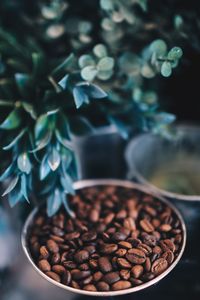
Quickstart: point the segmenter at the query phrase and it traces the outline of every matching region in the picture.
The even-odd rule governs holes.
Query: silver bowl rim
[[[73,288],[57,282],[46,275],[37,267],[32,258],[29,249],[27,240],[29,227],[30,227],[35,216],[38,211],[38,208],[33,209],[33,210],[29,215],[25,222],[24,226],[22,230],[21,239],[22,247],[26,256],[33,267],[42,277],[51,283],[61,288],[73,293],[91,296],[103,296],[101,297],[110,296],[116,296],[128,294],[142,290],[148,287],[157,283],[169,273],[170,273],[177,264],[182,256],[185,248],[186,242],[186,228],[185,223],[180,213],[177,208],[165,199],[155,193],[156,192],[152,193],[149,189],[144,186],[128,181],[124,180],[110,179],[91,179],[87,180],[81,180],[74,183],[74,189],[78,190],[83,188],[95,186],[106,185],[112,185],[121,187],[132,188],[151,195],[157,198],[164,203],[170,207],[177,216],[181,222],[181,224],[183,235],[183,239],[181,249],[177,257],[174,262],[170,266],[170,267],[161,274],[155,278],[150,281],[138,286],[131,288],[123,290],[116,291],[102,292],[94,292],[78,289]]]
[[[136,168],[135,164],[131,164],[131,171],[128,171],[128,179],[130,179],[134,176],[139,182],[141,184],[145,186],[150,189],[151,192],[155,192],[162,196],[174,199],[185,201],[190,201],[199,202],[200,200],[200,195],[188,195],[171,192],[160,188],[155,185],[150,183]],[[130,156],[138,145],[139,142],[147,136],[151,136],[161,138],[160,136],[152,133],[143,133],[145,134],[141,134],[128,143],[128,144],[125,151],[125,155],[126,163],[130,164]],[[200,132],[200,126],[196,125],[188,124],[179,124],[174,127],[179,130],[179,129],[191,131],[191,130]]]

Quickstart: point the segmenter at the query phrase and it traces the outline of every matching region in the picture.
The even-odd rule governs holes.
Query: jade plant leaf
[[[49,217],[53,216],[60,208],[62,204],[62,199],[61,194],[59,190],[60,189],[55,189],[53,193],[53,194],[50,195],[47,200],[47,213]]]
[[[25,152],[21,154],[20,154],[17,160],[17,164],[20,171],[25,173],[28,174],[31,172],[31,162],[30,162],[28,154]]]
[[[2,195],[3,196],[7,195],[8,194],[14,189],[18,182],[19,178],[19,176],[17,176],[13,178],[10,182],[7,188]]]
[[[50,167],[52,171],[54,171],[59,167],[61,159],[60,160],[60,155],[58,151],[57,151],[55,147],[54,147],[48,157],[48,161],[49,167]]]
[[[21,123],[22,118],[21,120],[20,115],[20,114],[18,109],[14,109],[0,125],[0,129],[9,130],[15,129],[19,127]]]

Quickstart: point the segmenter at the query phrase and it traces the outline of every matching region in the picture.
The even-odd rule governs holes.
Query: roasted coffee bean
[[[112,284],[120,280],[120,277],[118,272],[110,272],[103,276],[102,280],[110,285],[111,284]]]
[[[143,251],[147,257],[148,256],[151,255],[152,251],[151,247],[143,243],[139,244],[137,248]]]
[[[98,259],[98,263],[100,270],[104,273],[113,271],[112,270],[112,266],[108,257],[101,257]]]
[[[129,217],[125,219],[123,223],[123,226],[128,229],[132,231],[132,230],[136,230],[136,225],[134,220],[132,219],[134,218]]]
[[[150,272],[151,268],[151,261],[149,257],[147,257],[145,263],[144,262],[144,267],[146,272]]]
[[[99,271],[98,271],[94,273],[93,276],[93,280],[96,282],[100,281],[102,279],[103,275],[103,273]]]
[[[130,271],[126,269],[122,269],[121,271],[120,269],[120,277],[124,280],[129,280],[130,276]]]
[[[49,263],[46,259],[43,259],[39,261],[38,265],[39,269],[43,271],[44,272],[50,271],[51,269],[51,267]]]
[[[52,271],[53,271],[58,274],[60,275],[64,274],[66,270],[65,269],[62,265],[55,265],[52,267]]]
[[[81,236],[82,241],[87,242],[94,241],[97,237],[97,233],[93,231],[89,231],[85,233]]]
[[[105,282],[103,281],[101,281],[97,283],[97,289],[100,291],[109,291],[110,290],[110,286]]]
[[[120,257],[124,257],[126,255],[127,251],[126,249],[118,249],[115,253],[116,256]]]
[[[134,265],[136,266],[133,266],[131,270],[131,274],[134,278],[138,279],[142,274],[144,270],[143,266],[139,265]]]
[[[82,287],[84,288],[82,289],[93,292],[97,291],[96,287],[94,287],[96,286],[92,284],[88,284]]]
[[[81,263],[88,260],[89,258],[89,252],[85,250],[81,250],[77,252],[76,253],[74,256],[75,261],[79,263]]]
[[[174,260],[174,255],[172,251],[170,250],[167,251],[162,254],[162,258],[166,259],[168,263],[169,266]]]
[[[71,271],[72,278],[75,280],[81,280],[86,278],[90,276],[91,274],[92,273],[88,270],[89,271],[82,271],[78,269],[75,269]]]
[[[101,253],[106,254],[110,254],[115,252],[118,248],[119,247],[115,244],[102,244],[100,249]]]
[[[117,262],[120,268],[125,268],[126,270],[126,268],[130,269],[132,266],[129,261],[128,261],[124,258],[119,258],[118,257]]]
[[[116,232],[112,235],[112,240],[117,242],[120,241],[124,241],[127,237],[127,235],[122,232],[118,232],[120,231]]]
[[[151,196],[133,189],[111,186],[88,187],[80,190],[74,196],[70,196],[70,202],[77,218],[71,219],[63,209],[50,218],[46,216],[45,210],[38,214],[30,231],[29,243],[31,253],[39,269],[56,281],[76,289],[81,289],[90,292],[114,291],[121,290],[137,286],[149,281],[163,273],[176,259],[180,252],[183,235],[181,224],[176,214],[166,204]]]
[[[55,241],[50,239],[50,240],[47,241],[47,247],[50,252],[55,253],[59,252],[59,248],[56,242]]]
[[[161,226],[160,224],[159,230],[163,232],[167,232],[171,231],[172,228],[170,224],[162,224]]]
[[[120,210],[116,215],[116,219],[118,220],[125,219],[127,215],[127,211],[124,209]]]
[[[112,285],[112,290],[114,291],[118,290],[122,290],[130,288],[132,286],[131,283],[131,282],[123,280],[121,280],[117,282]]]
[[[164,252],[165,251],[172,250],[170,251],[175,252],[176,248],[175,249],[175,245],[170,239],[167,239],[160,241],[160,245]]]
[[[154,227],[153,226],[147,219],[144,219],[140,221],[140,225],[143,230],[148,233],[153,232],[154,231]]]
[[[66,271],[63,276],[62,279],[62,283],[66,285],[69,285],[71,282],[72,276],[71,278],[71,273],[68,271]]]
[[[152,265],[152,268],[151,269],[152,273],[156,275],[156,276],[162,273],[167,269],[168,265],[167,260],[163,258],[161,258],[157,259]]]
[[[79,265],[79,269],[85,271],[90,269],[89,265],[86,263],[82,263],[84,264]]]
[[[126,257],[131,263],[138,264],[143,264],[145,262],[146,258],[146,257],[145,253],[141,250],[136,248],[135,248],[128,250],[128,251],[126,255]]]
[[[76,263],[75,263],[72,261],[65,261],[62,263],[65,268],[71,270],[72,269],[76,269],[77,267]]]
[[[40,246],[40,254],[44,259],[48,259],[49,255],[49,252],[46,246],[42,246],[41,248]]]
[[[52,279],[58,282],[61,282],[61,279],[59,275],[54,272],[50,271],[46,272],[46,275]]]
[[[128,242],[124,241],[119,242],[118,244],[121,248],[130,249],[132,248],[132,244]]]

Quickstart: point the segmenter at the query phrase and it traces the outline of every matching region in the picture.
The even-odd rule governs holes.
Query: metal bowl
[[[180,252],[176,259],[170,266],[170,267],[161,274],[155,278],[150,281],[143,284],[139,286],[123,290],[116,291],[102,292],[93,292],[82,290],[76,289],[57,282],[50,278],[41,271],[34,262],[32,257],[30,251],[28,244],[28,237],[30,228],[33,223],[34,218],[37,212],[38,212],[38,208],[36,208],[31,212],[26,221],[22,233],[21,240],[23,249],[29,261],[37,272],[44,278],[53,284],[61,288],[66,290],[77,294],[81,294],[91,296],[112,296],[123,295],[139,291],[157,283],[169,273],[170,273],[179,261],[183,254],[185,248],[186,242],[186,229],[184,221],[178,210],[170,203],[168,201],[154,193],[149,193],[149,189],[138,184],[135,184],[131,182],[127,181],[108,179],[99,179],[95,180],[84,180],[75,182],[74,185],[75,190],[77,190],[88,187],[106,185],[113,185],[121,187],[129,188],[138,190],[145,193],[150,194],[158,199],[168,205],[177,216],[180,220],[183,234],[183,238],[182,245]]]

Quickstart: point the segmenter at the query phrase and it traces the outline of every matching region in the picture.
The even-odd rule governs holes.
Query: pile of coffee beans
[[[162,201],[140,191],[128,188],[112,186],[99,186],[81,189],[70,200],[71,206],[76,215],[75,219],[70,218],[64,210],[59,211],[56,215],[50,218],[45,214],[45,209],[40,211],[36,216],[29,234],[29,243],[32,256],[37,266],[48,276],[58,282],[71,287],[88,291],[114,291],[127,289],[140,285],[153,279],[165,271],[176,259],[182,246],[183,233],[180,221],[176,214]]]

